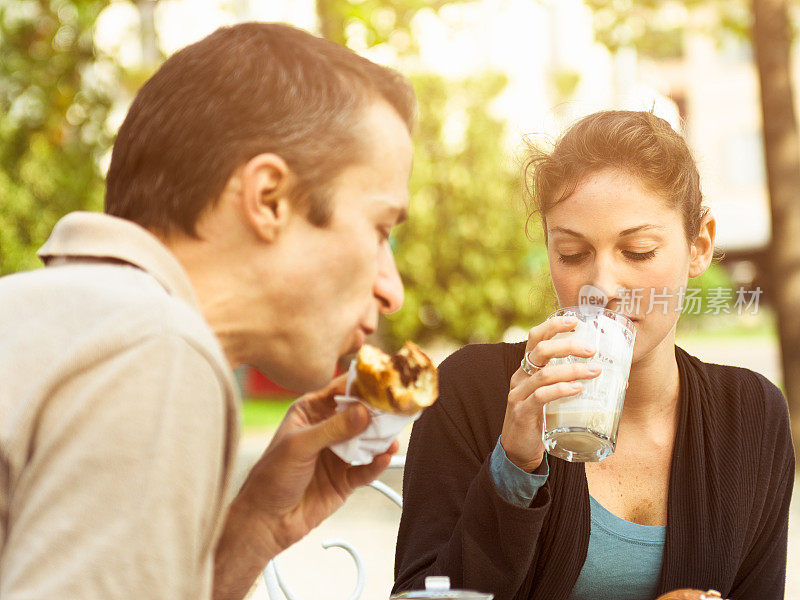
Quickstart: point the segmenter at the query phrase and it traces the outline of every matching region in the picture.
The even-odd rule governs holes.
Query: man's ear
[[[713,216],[709,213],[704,216],[697,236],[690,248],[689,277],[693,278],[702,275],[710,265],[713,258],[716,229],[716,222]]]
[[[292,206],[289,198],[291,189],[294,182],[294,177],[285,161],[278,154],[264,153],[251,158],[242,168],[241,177],[242,208],[246,219],[257,236],[268,242],[274,241],[288,221]]]

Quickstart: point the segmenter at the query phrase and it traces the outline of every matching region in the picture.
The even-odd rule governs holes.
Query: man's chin
[[[299,394],[317,390],[324,387],[338,374],[336,365],[330,361],[299,361],[295,364],[291,365],[279,370],[271,369],[260,369],[269,380],[288,391]]]

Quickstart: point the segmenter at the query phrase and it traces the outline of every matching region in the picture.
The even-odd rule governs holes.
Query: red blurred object
[[[297,393],[280,386],[269,379],[259,371],[251,366],[246,369],[243,385],[243,395],[248,398],[296,397]]]
[[[246,367],[242,383],[242,393],[245,398],[288,398],[299,397],[299,393],[282,387],[268,378],[254,367]],[[335,377],[346,371],[340,365],[336,370]]]

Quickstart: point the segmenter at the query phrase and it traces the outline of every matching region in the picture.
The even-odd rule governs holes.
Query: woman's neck
[[[631,426],[642,429],[649,429],[654,426],[661,427],[667,424],[673,424],[677,414],[680,387],[679,382],[679,375],[674,346],[674,328],[657,347],[632,365],[626,395],[622,416],[622,421]]]

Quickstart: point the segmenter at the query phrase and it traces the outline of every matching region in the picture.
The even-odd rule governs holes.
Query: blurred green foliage
[[[492,114],[491,105],[508,83],[502,74],[487,73],[462,80],[448,80],[435,74],[419,74],[412,78],[419,99],[420,119],[416,133],[410,224],[400,227],[393,237],[398,266],[406,284],[406,303],[403,310],[383,321],[381,333],[388,347],[395,347],[411,337],[424,343],[440,336],[458,343],[499,340],[511,325],[526,329],[542,320],[555,306],[539,225],[531,222],[526,238],[521,169],[510,153],[505,124]],[[0,274],[37,267],[35,251],[45,240],[56,220],[74,209],[100,210],[104,188],[97,161],[110,148],[111,134],[105,129],[114,85],[129,85],[136,74],[124,73],[107,57],[97,56],[92,41],[92,27],[98,14],[108,3],[104,0],[0,0]],[[396,32],[410,33],[410,21],[421,8],[439,8],[453,0],[390,2],[386,0],[317,0],[317,13],[331,20],[322,26],[334,38],[345,39],[347,26],[359,22],[370,32],[368,44],[397,43]],[[715,265],[699,282],[701,288],[719,287],[725,272]],[[565,75],[562,93],[568,95],[575,82]],[[414,52],[413,42],[397,49],[406,55]]]
[[[271,398],[267,401],[260,399],[246,399],[242,404],[242,428],[249,433],[260,432],[274,432],[279,425],[288,409],[292,403],[294,399],[275,398]]]
[[[715,313],[714,305],[725,305],[727,309],[719,311],[725,314],[730,310],[736,312],[734,305],[737,287],[727,271],[719,262],[713,262],[700,277],[688,279],[687,291],[680,320],[680,327],[685,331],[703,326],[710,321],[720,321],[719,312]]]
[[[109,93],[117,68],[112,61],[95,56],[91,27],[107,2],[98,0],[1,0],[0,5],[0,204],[0,275],[40,266],[34,252],[46,239],[55,222],[67,212],[80,209],[96,210],[102,206],[103,186],[97,160],[109,147],[111,138],[104,125],[111,105]]]
[[[421,108],[415,146],[409,224],[401,227],[395,237],[395,251],[398,267],[406,285],[406,303],[399,313],[389,316],[382,332],[392,348],[411,338],[424,342],[438,335],[460,343],[502,339],[504,331],[514,324],[526,329],[543,318],[552,307],[553,299],[548,290],[546,260],[541,260],[540,227],[531,226],[533,240],[526,239],[521,167],[514,162],[506,145],[504,123],[491,115],[490,105],[507,83],[503,75],[489,73],[456,82],[431,74],[412,78]]]
[[[462,4],[472,0],[316,0],[315,5],[322,36],[343,45],[347,45],[350,40],[351,27],[355,26],[363,32],[365,44],[370,47],[385,43],[392,44],[401,54],[413,53],[417,48],[411,32],[411,25],[414,17],[423,9],[437,11],[449,4]]]
[[[574,94],[577,89],[581,79],[581,75],[578,70],[570,68],[558,68],[550,71],[548,77],[549,83],[552,89],[554,97],[557,102],[564,102],[569,100]]]
[[[734,282],[728,273],[719,262],[712,262],[708,269],[699,277],[689,280],[688,285],[689,288],[701,289],[701,294],[705,299],[711,294],[710,290],[720,288],[731,289],[735,288]]]
[[[554,304],[538,225],[530,228],[534,239],[526,239],[521,169],[511,156],[504,122],[491,115],[491,104],[508,84],[505,76],[491,72],[461,80],[449,80],[433,73],[412,76],[420,110],[415,140],[409,224],[400,227],[393,236],[397,263],[407,291],[403,310],[382,320],[380,334],[386,346],[393,349],[409,338],[425,343],[440,336],[454,342],[497,341],[510,326],[528,328],[548,314]],[[343,44],[350,42],[349,32],[356,32],[368,47],[389,43],[400,56],[411,57],[417,50],[412,34],[412,20],[422,10],[438,11],[446,5],[464,3],[470,0],[315,0],[322,35]],[[572,87],[578,82],[565,82]]]
[[[680,58],[683,53],[684,36],[688,31],[695,30],[711,34],[722,44],[731,35],[741,38],[749,36],[750,18],[749,2],[745,0],[584,0],[586,5],[593,11],[595,38],[613,52],[627,47],[636,49],[641,55],[656,59]]]

